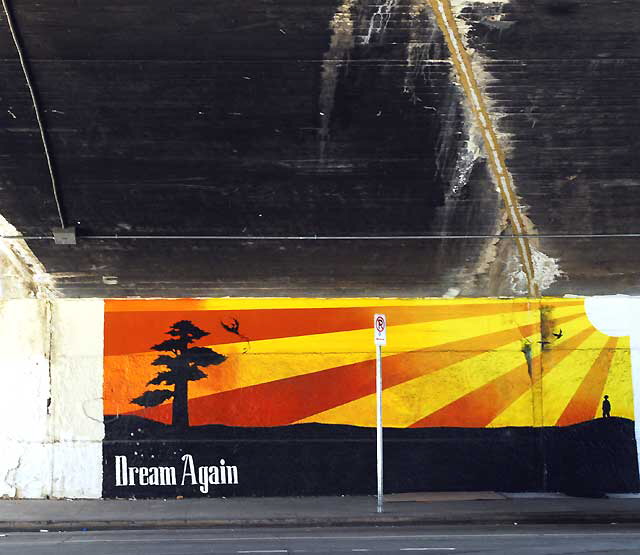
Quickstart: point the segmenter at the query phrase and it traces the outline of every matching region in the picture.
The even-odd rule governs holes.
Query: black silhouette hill
[[[599,496],[606,492],[639,492],[634,423],[630,420],[612,416],[565,427],[447,428],[385,429],[385,492],[427,491],[560,491],[574,495]],[[195,426],[183,430],[139,417],[126,415],[118,417],[105,416],[106,434],[104,445],[105,473],[105,496],[110,497],[128,494],[138,497],[184,496],[203,496],[195,487],[157,489],[141,488],[130,491],[112,487],[113,455],[126,454],[131,465],[165,464],[181,468],[180,455],[191,453],[198,464],[216,464],[220,457],[239,467],[239,485],[213,489],[208,495],[246,496],[365,494],[375,492],[375,429],[341,425],[307,424],[265,428],[248,428],[219,425]]]

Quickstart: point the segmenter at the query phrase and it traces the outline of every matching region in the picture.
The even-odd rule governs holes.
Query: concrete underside
[[[94,4],[13,0],[12,8],[38,93],[58,177],[64,218],[84,236],[77,246],[56,246],[49,238],[29,240],[29,246],[55,279],[58,290],[66,296],[371,295],[518,295],[527,293],[517,279],[521,261],[512,239],[469,237],[511,234],[483,143],[432,7],[425,0],[252,2],[157,1],[152,8],[140,0]],[[637,293],[640,256],[636,237],[565,237],[640,232],[635,219],[639,211],[637,78],[640,71],[640,6],[634,0],[521,0],[469,3],[452,1],[459,33],[517,192],[527,233],[563,236],[533,240],[548,295]],[[0,203],[3,215],[25,236],[46,237],[59,224],[34,113],[5,21],[0,28],[0,83]],[[162,236],[335,236],[399,237],[443,234],[463,237],[447,239],[309,240],[226,240],[158,239]],[[129,240],[115,235],[155,237]]]

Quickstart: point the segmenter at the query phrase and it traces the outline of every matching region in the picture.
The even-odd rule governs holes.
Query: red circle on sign
[[[376,328],[378,331],[379,332],[383,332],[385,328],[385,323],[384,318],[383,318],[379,316],[376,320]]]

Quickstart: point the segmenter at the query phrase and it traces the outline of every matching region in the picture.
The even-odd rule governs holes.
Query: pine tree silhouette
[[[214,351],[207,347],[189,346],[194,342],[210,334],[196,326],[191,321],[183,320],[173,324],[166,334],[173,337],[151,347],[152,350],[171,353],[159,355],[151,364],[155,366],[166,366],[169,371],[160,371],[147,385],[162,385],[173,386],[173,391],[168,389],[156,389],[146,391],[140,396],[130,401],[143,407],[154,407],[173,397],[172,425],[179,428],[185,428],[189,427],[188,402],[188,382],[202,379],[208,376],[200,368],[220,364],[226,360],[225,356]]]

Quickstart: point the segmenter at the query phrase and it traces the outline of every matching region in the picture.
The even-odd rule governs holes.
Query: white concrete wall
[[[58,497],[99,498],[102,490],[102,441],[104,434],[102,399],[103,367],[103,325],[104,313],[102,300],[47,299],[0,300],[0,423],[0,496],[29,498]]]

